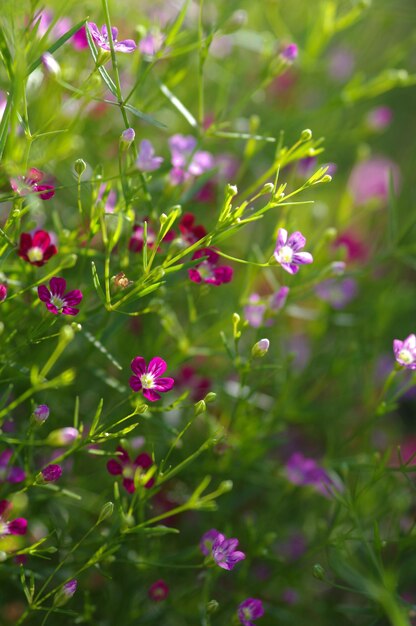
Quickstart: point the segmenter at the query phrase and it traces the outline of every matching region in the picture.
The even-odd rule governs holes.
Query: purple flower
[[[339,480],[332,479],[324,469],[318,465],[314,459],[305,457],[299,452],[294,452],[287,462],[285,467],[287,479],[294,485],[311,486],[322,495],[329,497],[331,492],[334,488],[341,492],[342,486]]]
[[[129,384],[132,390],[136,392],[142,390],[145,398],[152,402],[159,400],[161,397],[158,392],[166,392],[172,389],[174,385],[174,379],[167,377],[165,378],[161,376],[165,371],[167,366],[166,362],[160,357],[155,357],[151,359],[147,367],[144,357],[138,356],[131,361],[131,368],[135,376],[130,376]]]
[[[100,32],[96,24],[91,22],[86,23],[92,38],[97,46],[102,49],[107,51],[111,50],[107,27],[106,25],[103,25]],[[133,53],[137,46],[135,42],[129,39],[118,42],[117,39],[118,29],[115,27],[111,27],[111,36],[113,43],[114,50],[125,53]]]
[[[297,59],[298,55],[298,48],[297,44],[293,43],[291,43],[287,45],[281,50],[280,55],[286,62],[291,63],[292,63]]]
[[[79,309],[73,307],[80,303],[83,298],[83,293],[79,290],[74,290],[65,294],[66,284],[65,279],[58,277],[53,277],[50,281],[50,289],[49,291],[45,285],[40,285],[38,288],[38,295],[41,301],[45,303],[47,309],[55,315],[62,313],[66,315],[76,316],[79,312]]]
[[[46,421],[46,420],[49,416],[49,408],[46,404],[42,404],[38,406],[37,406],[33,413],[34,418],[37,422],[42,423]]]
[[[0,538],[9,535],[22,535],[26,534],[27,530],[27,520],[24,518],[17,518],[11,521],[7,521],[12,504],[7,500],[0,500]]]
[[[132,462],[126,450],[120,446],[116,449],[118,460],[110,459],[107,464],[107,471],[112,475],[121,475],[123,478],[123,486],[128,493],[132,494],[135,490],[134,478],[139,469],[146,470],[150,468],[153,464],[152,458],[145,452],[139,454]],[[145,484],[144,487],[148,489],[154,485],[155,480],[152,476]]]
[[[212,555],[216,564],[223,569],[228,570],[232,570],[237,563],[245,558],[245,554],[243,552],[236,550],[239,542],[236,538],[227,539],[223,534],[219,532],[212,545]]]
[[[5,284],[1,283],[0,284],[0,303],[4,302],[7,296],[7,287]]]
[[[233,269],[229,266],[219,266],[218,264],[220,257],[214,249],[210,248],[204,248],[193,253],[192,259],[197,259],[203,257],[207,257],[205,260],[188,270],[189,278],[194,282],[199,283],[203,282],[217,286],[231,281],[233,276]]]
[[[134,141],[135,137],[135,133],[134,129],[129,127],[122,132],[121,137],[121,142],[127,146],[128,146]]]
[[[313,258],[311,254],[307,252],[299,252],[305,246],[306,240],[304,236],[298,231],[291,234],[288,239],[288,234],[287,230],[280,228],[278,232],[278,236],[274,256],[276,260],[282,267],[286,271],[291,274],[296,274],[299,270],[299,265],[308,264],[313,263]]]
[[[0,455],[0,483],[8,482],[12,484],[16,484],[24,481],[26,477],[24,470],[18,467],[9,465],[10,461],[13,456],[13,451],[10,449],[5,449]]]
[[[248,598],[241,603],[238,608],[237,614],[239,620],[243,626],[255,626],[252,621],[262,617],[264,614],[264,610],[263,605],[261,600],[252,598]]]
[[[380,106],[373,109],[367,114],[366,121],[369,128],[377,132],[381,131],[388,127],[392,121],[393,115],[391,108],[386,106]]]
[[[75,593],[77,588],[77,584],[78,584],[76,579],[72,579],[63,585],[56,593],[54,599],[54,606],[58,607],[63,606],[66,602],[72,598]]]
[[[136,162],[136,167],[140,170],[146,172],[151,172],[159,169],[164,159],[158,156],[155,156],[155,152],[152,143],[145,139],[140,142],[138,156]]]
[[[62,469],[60,465],[55,464],[51,464],[42,469],[41,473],[44,480],[44,481],[49,482],[53,482],[57,480],[61,477],[62,473]]]
[[[400,189],[401,178],[398,166],[389,159],[382,157],[375,157],[370,159],[357,163],[352,170],[348,183],[348,188],[353,197],[354,202],[358,206],[366,204],[370,201],[378,201],[381,205],[385,205],[389,197],[390,181],[391,177],[393,181],[393,187],[397,195]]]
[[[216,539],[220,534],[218,530],[214,529],[211,529],[205,533],[202,537],[199,544],[200,549],[203,555],[208,556],[212,553],[212,548],[213,544]]]
[[[328,279],[319,284],[315,288],[315,292],[319,298],[330,304],[335,309],[341,309],[349,303],[357,295],[357,282],[352,278],[346,278],[342,280],[336,279]]]
[[[329,58],[329,64],[328,73],[332,79],[338,82],[343,82],[351,75],[354,69],[355,59],[351,52],[345,48],[340,47],[333,51]]]
[[[312,174],[312,170],[316,167],[317,163],[317,158],[313,156],[309,156],[299,160],[298,163],[297,170],[300,176],[308,178]]]
[[[416,334],[411,334],[403,341],[396,339],[393,342],[393,348],[396,361],[407,369],[416,370]]]

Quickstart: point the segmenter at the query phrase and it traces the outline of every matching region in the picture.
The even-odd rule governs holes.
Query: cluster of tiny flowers
[[[139,454],[132,462],[127,451],[120,446],[116,449],[117,455],[117,460],[112,459],[107,462],[107,471],[112,475],[119,475],[123,477],[122,484],[126,491],[131,494],[135,492],[135,477],[140,474],[142,470],[147,471],[153,464],[152,458],[146,452]],[[147,489],[151,488],[155,482],[154,478],[150,478],[143,486]]]

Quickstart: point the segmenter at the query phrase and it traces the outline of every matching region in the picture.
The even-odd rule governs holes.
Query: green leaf
[[[159,82],[159,87],[162,92],[168,99],[171,103],[193,128],[198,128],[198,122],[191,113],[185,106],[170,90],[165,84]]]
[[[7,140],[8,135],[9,121],[13,99],[13,93],[12,89],[9,93],[6,105],[0,124],[0,160],[2,159],[4,150]]]
[[[93,436],[96,430],[99,423],[100,417],[102,412],[104,400],[101,398],[92,422],[89,435]]]
[[[11,79],[13,75],[13,71],[12,67],[13,63],[12,57],[7,43],[3,28],[0,28],[0,54],[3,60],[6,67],[9,78]]]
[[[171,45],[174,41],[182,25],[186,15],[190,1],[191,0],[185,0],[185,1],[176,19],[172,24],[167,33],[165,45],[167,46]]]
[[[166,125],[160,122],[151,116],[147,114],[142,112],[130,104],[123,104],[124,108],[131,112],[134,115],[140,119],[158,128],[163,129],[167,129]]]
[[[91,265],[94,286],[102,302],[105,303],[105,295],[100,283],[97,270],[94,262],[92,260]]]

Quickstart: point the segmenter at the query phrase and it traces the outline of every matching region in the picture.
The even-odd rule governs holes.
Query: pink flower
[[[57,254],[58,251],[55,245],[51,243],[51,238],[48,232],[43,230],[36,230],[33,236],[29,233],[22,233],[20,236],[20,243],[17,253],[21,258],[30,263],[39,267],[43,266],[53,255]]]
[[[161,376],[165,372],[167,365],[165,361],[159,357],[155,357],[151,359],[147,367],[144,357],[136,356],[131,363],[131,368],[135,376],[130,376],[129,384],[132,390],[136,392],[142,390],[145,398],[151,402],[159,400],[161,397],[158,392],[164,393],[172,389],[174,385],[174,379],[167,377],[165,378]]]
[[[96,24],[91,22],[86,23],[92,38],[97,46],[102,49],[107,51],[111,50],[107,27],[106,25],[103,25],[100,32]],[[137,46],[135,42],[129,39],[118,42],[117,39],[118,29],[115,27],[111,27],[111,36],[113,43],[114,50],[125,53],[133,53]]]
[[[155,55],[159,52],[163,45],[166,36],[159,31],[155,30],[155,31],[147,33],[140,41],[138,46],[141,53],[151,57]]]
[[[50,289],[49,291],[45,285],[40,285],[38,288],[38,295],[41,301],[45,303],[47,309],[55,315],[62,313],[66,315],[76,316],[79,312],[79,309],[73,307],[80,303],[83,298],[83,293],[79,290],[74,290],[65,294],[66,284],[65,279],[58,277],[53,277],[50,281]]]
[[[136,473],[140,473],[139,470],[147,470],[154,464],[150,456],[144,452],[137,456],[132,462],[126,450],[120,446],[116,449],[118,460],[110,459],[107,464],[107,470],[112,475],[120,475],[124,478],[122,483],[127,492],[131,494],[135,492],[135,487],[134,480]],[[147,489],[151,488],[154,484],[155,481],[153,477],[148,480],[144,486]]]
[[[393,340],[393,348],[396,361],[407,369],[416,370],[416,334],[410,334],[407,338],[402,341],[397,339]]]
[[[35,168],[31,168],[26,176],[20,176],[16,178],[11,178],[10,183],[13,191],[22,196],[26,196],[30,193],[38,193],[41,199],[46,200],[52,198],[55,193],[55,189],[53,185],[38,184],[45,178],[45,174],[41,171]]]
[[[378,201],[379,204],[385,205],[389,197],[390,189],[390,179],[392,178],[394,190],[396,194],[399,192],[401,184],[401,178],[398,166],[394,162],[387,158],[383,157],[374,157],[367,160],[357,163],[352,170],[348,183],[348,188],[354,199],[355,205],[360,206],[366,204],[370,201]]]
[[[169,587],[163,579],[160,579],[153,583],[148,590],[148,594],[149,598],[156,602],[162,601],[166,599],[169,594]]]
[[[256,620],[264,615],[264,610],[263,605],[261,600],[253,598],[248,598],[239,605],[237,614],[240,622],[243,626],[255,626],[252,620]]]
[[[187,136],[179,134],[175,134],[169,140],[169,145],[171,152],[171,160],[173,168],[170,173],[170,180],[173,185],[177,185],[187,181],[193,176],[199,176],[203,173],[213,168],[215,164],[214,158],[209,152],[203,151],[195,151],[197,143],[196,139],[190,135]]]
[[[231,281],[233,276],[233,269],[229,266],[220,266],[218,265],[220,257],[214,249],[210,248],[205,248],[195,252],[192,257],[192,259],[207,257],[205,260],[188,270],[189,278],[194,282],[199,283],[203,282],[217,286]]]
[[[24,518],[17,518],[10,521],[6,521],[9,515],[10,510],[12,505],[9,501],[5,500],[0,500],[0,538],[9,535],[22,535],[26,534],[27,530],[27,520]]]
[[[370,129],[376,132],[380,132],[386,128],[390,125],[393,117],[393,113],[391,108],[386,106],[380,106],[373,109],[367,114],[366,119],[367,124]]]
[[[298,231],[294,232],[288,238],[288,234],[287,230],[280,228],[278,232],[278,236],[274,253],[274,257],[284,270],[291,274],[296,274],[299,270],[299,266],[305,264],[309,264],[313,262],[313,258],[311,254],[307,252],[299,252],[305,246],[306,240],[304,236]]]
[[[291,63],[292,63],[297,59],[298,55],[298,48],[297,44],[293,43],[291,43],[287,45],[281,50],[280,55],[286,62]]]
[[[72,44],[75,49],[80,50],[87,48],[88,48],[88,42],[85,30],[85,26],[82,26],[72,37]]]

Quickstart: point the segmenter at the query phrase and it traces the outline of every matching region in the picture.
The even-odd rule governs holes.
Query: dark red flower
[[[163,579],[160,579],[152,584],[148,590],[148,594],[149,598],[156,602],[165,600],[169,593],[169,587]]]
[[[182,237],[187,243],[192,244],[201,239],[207,234],[207,232],[203,225],[195,225],[195,216],[191,213],[185,213],[179,223],[179,229],[181,233]]]
[[[189,278],[194,282],[199,283],[203,282],[217,286],[231,281],[233,276],[233,269],[229,266],[219,266],[220,255],[212,248],[205,248],[195,252],[192,257],[192,259],[196,259],[206,257],[203,261],[192,268],[188,270]]]
[[[26,261],[39,267],[44,265],[53,255],[57,254],[57,247],[51,243],[51,239],[49,233],[43,230],[39,230],[34,233],[33,238],[30,233],[22,233],[20,237],[20,242],[17,254]]]
[[[113,459],[109,460],[107,464],[107,469],[110,474],[123,476],[123,485],[127,492],[131,494],[135,491],[134,477],[139,469],[147,471],[153,464],[152,458],[145,452],[138,455],[132,462],[126,450],[119,445],[116,450],[117,454],[117,460]],[[144,487],[148,489],[154,485],[155,480],[152,476],[146,483]]]

